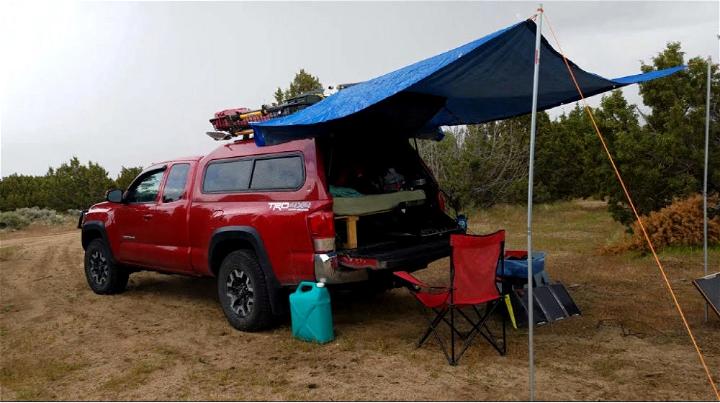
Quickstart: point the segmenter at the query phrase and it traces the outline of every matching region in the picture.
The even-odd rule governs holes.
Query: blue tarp
[[[440,126],[483,123],[525,114],[531,111],[534,48],[536,27],[534,22],[526,20],[454,49],[343,90],[305,109],[287,116],[253,124],[255,140],[259,146],[279,143],[295,139],[332,134],[339,136],[362,134],[381,131],[388,134],[429,138],[437,135]],[[538,109],[543,110],[580,99],[570,78],[561,55],[551,47],[543,36],[542,41]],[[569,62],[586,97],[624,86],[667,76],[685,68],[681,66],[647,73],[611,79],[583,71],[573,63]]]

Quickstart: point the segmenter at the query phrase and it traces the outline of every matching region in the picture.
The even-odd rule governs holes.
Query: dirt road
[[[7,238],[0,241],[0,337],[1,345],[0,392],[2,400],[23,399],[62,399],[66,400],[135,399],[263,400],[268,399],[349,400],[510,400],[527,398],[527,342],[525,330],[509,330],[509,354],[502,358],[486,344],[477,343],[456,367],[448,367],[436,345],[413,348],[424,322],[407,291],[397,290],[361,301],[346,295],[335,296],[333,304],[337,340],[328,345],[318,346],[293,340],[287,323],[272,331],[252,334],[237,332],[228,326],[216,301],[214,280],[145,273],[132,274],[128,291],[118,296],[97,296],[88,289],[84,276],[78,231],[50,235]],[[704,374],[649,260],[636,258],[605,256],[590,252],[590,246],[574,245],[578,235],[567,227],[562,242],[553,243],[559,229],[555,228],[539,240],[555,253],[548,258],[551,275],[568,285],[585,315],[536,330],[537,398],[553,400],[707,400],[713,397]],[[667,263],[716,379],[720,373],[720,321],[701,322],[702,305],[690,286],[683,259],[670,256]],[[609,221],[601,214],[582,225],[587,237],[607,237]],[[438,262],[425,276],[441,278],[447,262]],[[522,232],[517,230],[509,246],[521,246]],[[478,219],[480,229],[484,229],[483,219]]]

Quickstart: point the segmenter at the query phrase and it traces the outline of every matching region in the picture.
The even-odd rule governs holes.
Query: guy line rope
[[[665,270],[657,254],[653,244],[647,232],[630,194],[626,186],[611,154],[605,140],[598,127],[591,109],[588,105],[569,63],[556,36],[551,23],[546,13],[543,14],[560,54],[563,58],[565,65],[582,101],[584,108],[588,115],[610,163],[621,186],[628,202],[641,229],[668,290],[671,295],[674,304],[679,314],[683,324],[690,338],[716,397],[720,402],[720,394],[707,365],[703,354],[688,323],[674,291],[668,278]]]

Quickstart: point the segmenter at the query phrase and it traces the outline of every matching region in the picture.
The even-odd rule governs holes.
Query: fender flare
[[[91,242],[91,238],[88,238],[87,234],[92,231],[96,231],[100,233],[100,237],[106,245],[108,249],[110,256],[109,256],[112,262],[116,262],[110,241],[108,237],[107,231],[105,227],[104,222],[97,220],[93,220],[84,222],[81,228],[81,239],[83,250],[87,249],[87,245]]]
[[[267,289],[273,314],[278,315],[284,313],[286,310],[282,301],[282,288],[274,273],[261,236],[255,228],[248,226],[228,226],[218,228],[212,233],[209,245],[208,256],[208,268],[212,271],[212,264],[216,247],[221,243],[230,240],[236,240],[249,243],[252,247],[257,257],[266,282]]]
[[[81,241],[84,250],[90,242],[91,238],[88,238],[88,233],[92,231],[96,231],[100,233],[100,236],[107,245],[109,249],[110,245],[106,229],[104,223],[101,221],[91,220],[93,221],[87,221],[82,224],[81,230],[82,236]]]

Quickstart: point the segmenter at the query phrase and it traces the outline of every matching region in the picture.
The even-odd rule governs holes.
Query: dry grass
[[[17,254],[19,252],[20,248],[17,246],[12,246],[8,247],[1,247],[0,250],[0,262],[4,262],[12,260]]]
[[[61,224],[52,225],[36,222],[29,225],[21,230],[5,229],[0,229],[0,242],[3,241],[19,238],[35,237],[62,234],[75,229],[77,224],[77,218],[69,219]]]
[[[402,289],[371,298],[334,293],[333,308],[337,340],[321,347],[291,338],[288,320],[275,330],[253,334],[236,332],[226,324],[216,300],[214,280],[145,273],[133,274],[128,292],[116,297],[95,296],[85,285],[78,231],[48,236],[35,229],[0,238],[0,399],[94,399],[245,400],[249,399],[368,400],[514,400],[527,398],[527,330],[509,331],[509,354],[502,358],[484,343],[471,348],[458,367],[448,367],[434,344],[416,350],[413,344],[424,324],[412,298]],[[547,265],[550,276],[565,283],[583,311],[583,316],[536,330],[537,398],[551,400],[707,400],[713,397],[695,354],[650,258],[631,254],[606,256],[598,252],[623,234],[623,228],[612,221],[601,203],[573,202],[535,208],[536,249],[548,251]],[[661,255],[683,307],[716,378],[720,376],[720,320],[702,321],[702,301],[689,281],[702,273],[702,256],[697,250],[667,250]],[[502,206],[471,215],[471,229],[477,233],[508,229],[508,248],[525,247],[525,213],[522,207]],[[439,282],[446,278],[447,261],[438,261],[421,276]],[[710,262],[719,262],[720,250],[712,250]]]

